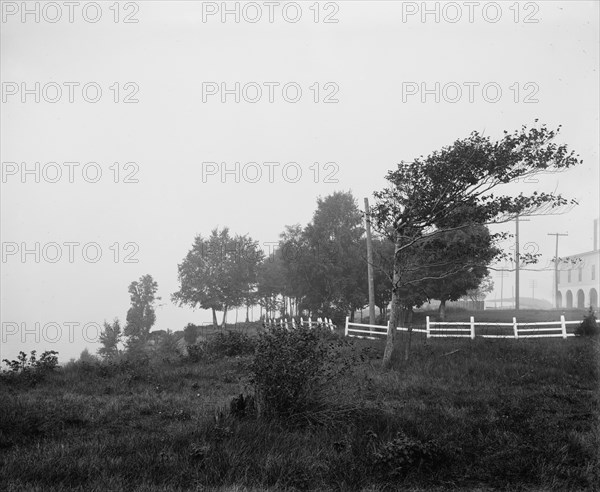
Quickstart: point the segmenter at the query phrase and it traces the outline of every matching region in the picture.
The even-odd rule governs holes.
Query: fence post
[[[431,337],[430,328],[430,317],[428,316],[426,316],[426,338],[430,338]]]
[[[472,315],[470,318],[470,331],[471,339],[475,339],[475,327],[474,318]]]
[[[308,328],[311,329],[312,329],[312,323],[310,315],[308,318]]]
[[[348,336],[348,331],[349,327],[348,325],[349,321],[349,317],[347,315],[345,323],[345,336]]]
[[[518,326],[517,322],[516,317],[513,317],[513,322],[514,338],[517,339],[518,339]]]
[[[561,324],[563,339],[566,339],[567,337],[566,325],[564,315],[561,315]]]

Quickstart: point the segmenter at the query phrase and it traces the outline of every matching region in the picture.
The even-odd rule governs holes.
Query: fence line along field
[[[396,330],[405,332],[424,333],[427,338],[443,337],[450,338],[468,338],[475,339],[476,335],[485,338],[545,338],[560,337],[564,339],[571,336],[575,336],[575,333],[567,333],[567,326],[573,327],[581,323],[577,321],[566,321],[562,314],[560,321],[529,322],[519,323],[514,316],[511,323],[476,322],[473,315],[468,322],[431,322],[429,316],[426,316],[426,329],[397,327]],[[376,336],[386,336],[389,329],[389,321],[387,326],[356,323],[350,322],[347,316],[345,326],[345,335],[360,338],[372,338]],[[493,334],[489,333],[490,327],[499,333]],[[506,328],[511,329],[508,335]],[[481,330],[482,326],[487,330]]]

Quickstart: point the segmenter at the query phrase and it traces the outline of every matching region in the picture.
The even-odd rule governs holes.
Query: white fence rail
[[[514,316],[512,322],[501,323],[487,322],[475,322],[474,316],[467,322],[431,322],[429,316],[426,317],[426,330],[413,328],[412,332],[426,334],[426,338],[468,338],[473,339],[477,336],[484,338],[552,338],[557,337],[565,339],[576,335],[567,331],[567,325],[579,325],[581,321],[566,321],[562,314],[560,321],[544,322],[528,322],[518,323]],[[389,321],[387,326],[365,324],[350,322],[347,316],[345,326],[345,335],[351,337],[373,339],[387,335],[389,328]],[[481,333],[477,334],[477,327],[495,327],[500,331],[505,330],[509,333],[491,334]],[[397,331],[409,331],[404,327],[397,327]]]
[[[336,326],[331,319],[318,317],[314,322],[310,317],[305,321],[300,317],[298,322],[292,317],[288,322],[288,318],[281,318],[277,320],[273,318],[263,320],[263,327],[267,328],[282,327],[289,330],[297,328],[301,326],[306,326],[311,329],[316,328],[327,328],[334,332]]]
[[[387,326],[365,324],[350,322],[348,317],[346,317],[345,330],[345,336],[360,338],[376,339],[376,336],[386,336],[389,329],[389,321]],[[412,331],[419,333],[426,333],[426,330],[413,328]],[[408,331],[408,328],[404,327],[396,327],[397,331]]]

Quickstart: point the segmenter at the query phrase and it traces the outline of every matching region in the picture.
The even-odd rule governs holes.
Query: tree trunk
[[[222,329],[223,328],[227,327],[226,326],[227,315],[228,307],[227,305],[224,305],[223,308]]]
[[[249,312],[250,306],[249,308],[249,303],[247,303],[246,306],[246,318],[245,322],[248,323],[250,322],[249,316]]]
[[[216,312],[215,308],[212,308],[213,323],[213,327],[216,328],[218,327],[218,323],[217,319]]]
[[[442,322],[446,320],[446,300],[444,299],[440,301],[440,303],[438,311],[438,317],[439,321],[443,321]]]
[[[392,293],[391,308],[389,326],[382,364],[383,368],[386,369],[390,367],[394,349],[396,334],[396,328],[398,324],[400,304],[398,294],[400,280],[399,269],[400,243],[398,239],[396,239],[394,257],[394,269],[392,287]]]
[[[349,320],[350,322],[354,322],[355,312],[352,308],[351,310]]]
[[[400,315],[399,301],[396,288],[392,290],[392,303],[390,313],[389,325],[388,330],[382,365],[385,370],[391,366],[391,360],[393,355],[396,338],[396,329]]]
[[[411,306],[407,313],[406,320],[406,326],[408,329],[408,339],[405,345],[405,349],[404,360],[407,361],[409,360],[410,351],[412,338],[412,329],[413,313],[413,309]]]

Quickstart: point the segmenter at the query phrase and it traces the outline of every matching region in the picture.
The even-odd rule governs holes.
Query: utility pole
[[[368,274],[369,307],[369,324],[375,324],[375,298],[374,285],[373,262],[372,240],[371,235],[371,230],[370,211],[368,199],[364,197],[366,226],[367,250]]]
[[[554,303],[555,309],[559,309],[558,302],[558,286],[559,282],[558,273],[558,254],[559,236],[568,236],[568,234],[554,233],[548,233],[551,237],[552,235],[556,237],[555,246],[555,251],[554,280],[553,285],[554,289]]]
[[[516,265],[515,274],[515,310],[519,311],[519,273],[520,263],[519,240],[519,217],[517,214],[516,219],[516,240],[515,261]]]
[[[516,248],[515,254],[516,258],[515,259],[516,266],[515,273],[515,310],[519,311],[519,298],[520,294],[519,289],[520,260],[519,237],[519,215],[516,215],[516,245],[515,250]],[[529,221],[526,219],[522,219],[520,220]]]
[[[537,282],[535,279],[531,279],[530,282],[530,286],[532,290],[532,299],[535,299],[535,287],[537,286]]]
[[[504,278],[509,274],[505,271],[506,265],[504,261],[503,268],[500,272],[501,285],[500,292],[500,309],[503,309],[503,297],[504,287],[503,289],[504,283]]]

